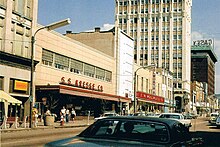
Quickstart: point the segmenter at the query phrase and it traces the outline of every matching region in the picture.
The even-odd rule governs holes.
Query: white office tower
[[[190,73],[191,56],[190,52],[191,48],[191,14],[192,0],[116,0],[115,15],[115,25],[134,38],[134,61],[137,65],[144,66],[153,64],[157,64],[157,68],[162,68],[172,72],[174,81],[174,94],[176,105],[176,110],[181,112],[187,110],[188,101],[190,97]]]

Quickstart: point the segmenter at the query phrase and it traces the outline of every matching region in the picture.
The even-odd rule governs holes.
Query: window
[[[4,80],[4,78],[2,77],[0,77],[0,90],[3,90]]]
[[[26,0],[19,0],[19,3],[17,0],[17,10],[20,14],[24,15],[25,1]]]
[[[26,16],[29,18],[31,18],[31,12],[32,0],[27,0],[26,11]]]
[[[97,79],[101,79],[104,80],[105,76],[105,70],[100,68],[96,67],[96,77]]]
[[[93,65],[87,64],[85,62],[84,67],[84,75],[91,76],[89,77],[94,77],[95,73],[95,67]]]
[[[70,70],[72,72],[79,74],[83,73],[83,62],[73,59],[71,59]]]
[[[14,50],[15,55],[22,56],[22,38],[23,38],[22,34],[16,33],[15,36],[15,41],[16,39],[15,44],[15,52]]]
[[[55,68],[56,68],[64,70],[68,70],[69,66],[69,58],[62,55],[56,54],[55,55]]]
[[[112,78],[112,72],[108,71],[105,71],[105,80],[109,82],[111,82]]]
[[[0,16],[0,50],[2,50],[3,34],[4,22],[4,18],[1,18]]]
[[[53,60],[53,53],[44,49],[42,51],[42,63],[45,65],[52,66]]]

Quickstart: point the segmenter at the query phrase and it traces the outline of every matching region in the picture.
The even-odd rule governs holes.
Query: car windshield
[[[169,133],[167,128],[166,125],[159,123],[154,123],[146,121],[137,121],[131,120],[133,121],[127,120],[129,121],[121,120],[101,120],[80,134],[79,136],[83,137],[96,138],[101,138],[125,140],[139,141],[158,142],[163,143],[167,143],[169,140]]]

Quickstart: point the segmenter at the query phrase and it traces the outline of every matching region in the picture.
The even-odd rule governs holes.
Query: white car
[[[162,118],[175,119],[179,121],[183,124],[188,127],[191,127],[192,126],[191,121],[190,119],[184,119],[184,118],[183,114],[177,113],[163,113],[159,115],[159,118]]]
[[[94,122],[95,121],[97,121],[97,120],[105,118],[111,116],[119,116],[117,113],[113,112],[108,112],[104,113],[102,116],[95,118]]]

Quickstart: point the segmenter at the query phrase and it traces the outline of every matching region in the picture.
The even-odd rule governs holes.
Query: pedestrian
[[[71,115],[72,120],[73,122],[76,116],[76,113],[74,109],[75,108],[72,108]]]
[[[69,109],[66,109],[66,121],[68,124],[69,120],[69,116],[70,114]]]
[[[66,117],[66,110],[64,105],[63,108],[61,110],[61,114],[63,117],[65,123],[66,119],[65,121]]]

